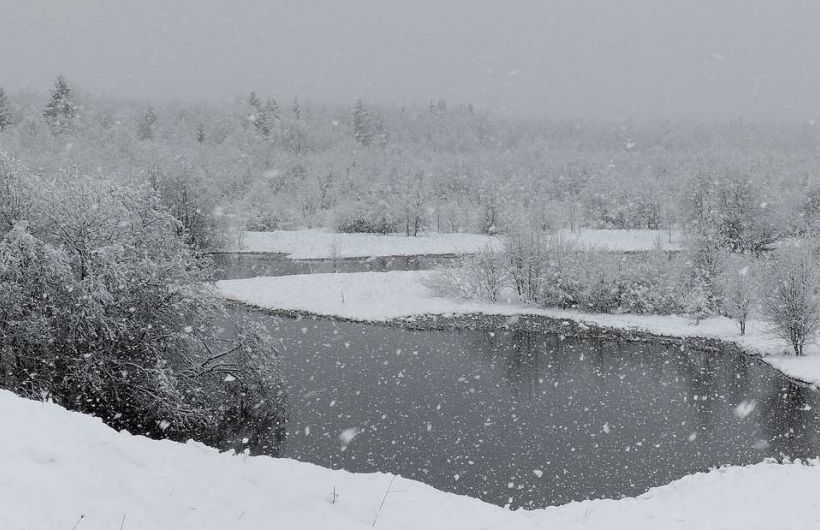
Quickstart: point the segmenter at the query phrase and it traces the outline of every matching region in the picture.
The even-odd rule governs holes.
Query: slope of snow
[[[498,315],[530,314],[577,321],[617,329],[634,329],[661,335],[681,337],[705,337],[734,342],[749,352],[764,355],[764,360],[790,377],[820,386],[820,347],[815,344],[806,347],[806,356],[799,358],[788,355],[789,349],[784,342],[770,335],[765,324],[757,321],[747,322],[747,336],[740,337],[737,323],[725,317],[709,318],[695,325],[691,319],[683,316],[615,314],[593,314],[553,309],[543,309],[509,302],[496,304],[474,300],[464,301],[437,296],[423,281],[430,271],[395,271],[381,272],[299,275],[282,277],[268,277],[218,282],[217,286],[226,298],[267,309],[304,311],[315,314],[365,321],[382,321],[411,316],[480,313]]]
[[[502,244],[498,238],[477,234],[457,233],[439,234],[431,233],[413,237],[396,234],[387,235],[334,233],[318,230],[295,230],[290,231],[256,232],[242,232],[240,238],[237,252],[259,253],[282,253],[293,259],[353,258],[387,256],[460,254],[476,253],[489,246],[500,249]]]
[[[36,530],[71,529],[85,530],[286,529],[533,529],[692,528],[798,529],[820,527],[820,507],[816,492],[820,484],[820,466],[766,462],[745,468],[729,467],[689,476],[633,499],[589,501],[529,512],[513,512],[470,498],[439,491],[417,482],[384,474],[352,474],[285,459],[223,454],[199,444],[157,441],[112,430],[90,416],[69,412],[54,404],[29,401],[0,390],[0,416],[5,420],[0,446],[0,528]]]
[[[672,232],[670,241],[670,232],[663,230],[651,230],[645,229],[627,230],[605,229],[587,229],[583,228],[578,232],[572,232],[565,230],[558,231],[556,236],[568,241],[572,241],[580,246],[616,252],[628,252],[645,251],[657,249],[668,250],[680,250],[682,246],[682,234],[676,231]]]

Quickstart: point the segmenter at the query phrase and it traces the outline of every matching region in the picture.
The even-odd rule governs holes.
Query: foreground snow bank
[[[424,315],[472,314],[511,315],[530,314],[577,321],[604,327],[626,330],[637,330],[666,336],[715,338],[736,343],[747,351],[765,356],[764,360],[790,377],[815,385],[820,385],[820,349],[815,345],[806,348],[806,356],[797,358],[789,354],[786,344],[767,333],[766,324],[751,320],[747,325],[747,335],[741,338],[736,323],[728,318],[720,317],[709,318],[696,325],[687,317],[675,316],[616,314],[592,314],[552,309],[544,309],[512,303],[493,304],[482,301],[463,301],[440,297],[424,284],[431,271],[396,271],[337,274],[318,274],[222,281],[216,284],[225,298],[272,310],[291,310],[363,321],[382,321]]]
[[[464,254],[476,253],[490,246],[498,250],[503,246],[498,238],[485,235],[461,233],[437,234],[433,233],[412,237],[395,234],[388,235],[333,233],[320,230],[296,230],[290,231],[256,232],[241,232],[237,252],[260,253],[282,253],[293,259],[315,259],[421,255]]]
[[[5,421],[0,442],[0,528],[38,530],[61,528],[96,529],[307,529],[461,529],[481,529],[744,528],[820,528],[820,507],[815,493],[820,485],[820,466],[766,463],[744,468],[731,467],[689,476],[636,498],[589,501],[529,512],[513,512],[466,497],[442,492],[417,482],[383,474],[352,474],[285,459],[228,455],[195,443],[160,442],[111,430],[95,418],[67,411],[57,405],[26,400],[0,390],[0,416]]]

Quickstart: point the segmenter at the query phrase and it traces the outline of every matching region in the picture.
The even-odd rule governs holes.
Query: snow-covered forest
[[[44,174],[70,168],[81,174],[153,185],[190,230],[198,245],[214,246],[214,214],[229,217],[233,229],[260,230],[325,227],[341,231],[418,233],[422,231],[500,233],[521,225],[540,230],[598,228],[671,230],[718,221],[732,250],[758,250],[779,238],[812,233],[820,216],[820,184],[816,175],[818,129],[813,122],[683,121],[600,122],[505,118],[463,102],[431,101],[429,106],[385,107],[357,99],[349,105],[335,107],[296,98],[288,101],[250,91],[227,105],[188,102],[159,104],[148,101],[108,99],[87,94],[61,76],[49,94],[5,94],[0,101],[3,152],[35,173]]]

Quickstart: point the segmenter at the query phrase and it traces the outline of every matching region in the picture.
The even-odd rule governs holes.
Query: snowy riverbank
[[[360,258],[390,256],[435,255],[470,254],[480,252],[489,246],[495,249],[502,249],[502,242],[497,238],[485,235],[462,233],[437,234],[433,233],[412,237],[399,234],[384,235],[356,233],[335,233],[322,230],[295,230],[291,231],[256,232],[242,232],[239,237],[238,244],[234,251],[244,253],[276,253],[285,254],[292,259]]]
[[[502,248],[501,238],[486,235],[465,233],[426,233],[416,237],[408,237],[402,234],[392,234],[388,235],[335,233],[316,229],[304,230],[261,232],[241,232],[232,251],[240,253],[274,253],[285,254],[292,259],[360,258],[392,256],[474,254],[489,247],[498,250]],[[583,229],[579,232],[560,231],[553,236],[573,242],[580,247],[620,252],[646,251],[655,249],[678,250],[682,247],[680,233],[654,230],[629,230]]]
[[[0,528],[38,530],[59,528],[96,529],[243,529],[286,528],[309,530],[330,528],[439,529],[485,529],[738,528],[820,528],[820,508],[814,492],[820,487],[820,466],[767,463],[741,468],[730,467],[689,476],[635,498],[588,501],[528,512],[513,512],[467,497],[441,492],[421,483],[385,474],[355,474],[285,459],[223,454],[199,444],[157,441],[112,430],[90,416],[66,411],[57,405],[26,400],[0,390],[0,416],[5,420],[4,436],[0,437]]]
[[[574,243],[583,248],[591,248],[615,252],[633,252],[648,251],[658,249],[668,251],[676,251],[681,250],[683,243],[683,235],[677,231],[672,231],[641,229],[626,230],[581,228],[577,233],[566,230],[559,231],[554,236]]]
[[[255,278],[219,282],[217,286],[226,298],[265,309],[295,311],[362,321],[384,322],[394,319],[425,315],[453,315],[476,314],[505,315],[538,315],[620,330],[634,330],[660,335],[680,337],[702,337],[732,342],[750,353],[762,355],[764,360],[788,376],[816,386],[820,385],[820,347],[814,343],[806,348],[807,355],[798,359],[790,354],[786,344],[768,334],[764,323],[756,321],[748,322],[746,336],[740,337],[736,322],[723,317],[709,318],[695,325],[690,318],[679,316],[592,314],[553,309],[543,309],[509,302],[496,304],[482,301],[464,301],[440,297],[423,283],[430,271],[396,271],[335,274],[321,274]]]

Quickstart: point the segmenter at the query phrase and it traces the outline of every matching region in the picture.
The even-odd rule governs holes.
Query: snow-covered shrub
[[[427,285],[441,295],[470,299],[475,298],[480,298],[496,302],[509,282],[508,266],[504,255],[488,246],[488,247],[478,254],[465,258],[460,266],[455,268],[440,268],[426,280]]]
[[[396,232],[398,225],[392,215],[390,205],[384,200],[375,200],[371,202],[359,202],[346,206],[341,207],[336,211],[335,220],[335,228],[338,232],[347,233],[373,233],[386,234]]]
[[[70,408],[95,414],[114,427],[157,436],[215,441],[216,433],[251,417],[247,429],[262,429],[269,437],[275,435],[275,423],[283,418],[283,393],[278,358],[271,342],[256,328],[241,324],[230,337],[222,331],[228,320],[220,299],[208,284],[209,266],[187,243],[179,221],[163,206],[159,197],[148,187],[122,187],[80,176],[52,184],[39,183],[33,209],[41,214],[35,223],[18,222],[0,241],[0,363],[2,386],[31,397],[47,396]]]
[[[587,288],[585,294],[585,303],[583,309],[589,311],[601,313],[610,313],[618,310],[621,306],[621,299],[619,286],[616,280],[605,276],[601,276],[593,281]]]
[[[176,230],[194,249],[207,251],[221,249],[224,244],[217,220],[214,214],[216,207],[213,195],[207,188],[201,170],[188,161],[182,160],[168,168],[152,167],[149,173],[149,182],[164,205],[180,223]]]
[[[30,185],[28,175],[25,175],[25,169],[20,162],[0,152],[0,234],[4,234],[10,230],[16,222],[29,218],[31,214]]]
[[[771,333],[790,343],[796,356],[802,355],[805,343],[813,341],[820,325],[820,297],[818,297],[818,284],[816,266],[816,258],[810,250],[802,247],[787,247],[779,251],[768,264],[762,295],[762,307],[764,316],[771,326]]]
[[[547,243],[544,236],[539,232],[520,228],[516,228],[507,233],[504,239],[504,251],[509,267],[509,273],[517,293],[523,300],[531,302],[538,302],[542,291],[545,274],[547,247]]]

